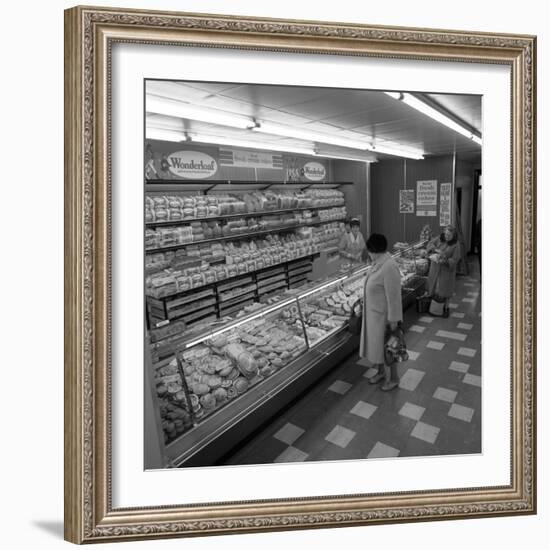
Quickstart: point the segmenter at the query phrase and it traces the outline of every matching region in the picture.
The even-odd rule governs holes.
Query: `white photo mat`
[[[501,486],[510,484],[510,381],[511,367],[510,314],[510,238],[511,234],[510,143],[510,70],[508,66],[453,62],[411,61],[334,55],[292,54],[225,49],[119,44],[113,45],[112,146],[112,314],[112,503],[114,508],[371,493],[437,489]],[[483,223],[499,240],[499,247],[484,247],[484,281],[482,301],[483,321],[482,376],[482,453],[478,455],[386,459],[247,466],[215,467],[149,471],[143,470],[143,326],[143,150],[144,82],[146,78],[211,81],[479,94],[483,95]],[[445,363],[434,368],[449,368]]]

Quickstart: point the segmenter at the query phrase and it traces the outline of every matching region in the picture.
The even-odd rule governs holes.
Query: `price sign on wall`
[[[452,183],[442,183],[440,186],[440,226],[445,226],[451,224],[451,199],[452,195],[451,193]]]
[[[399,190],[399,213],[414,213],[414,190]]]
[[[436,208],[437,202],[437,180],[424,180],[420,181],[417,181],[417,207],[416,212],[417,216],[436,216],[437,212]]]

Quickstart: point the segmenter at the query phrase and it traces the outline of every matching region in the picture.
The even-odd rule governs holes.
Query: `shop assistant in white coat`
[[[397,367],[395,363],[390,366],[384,366],[384,350],[386,329],[388,325],[393,332],[403,317],[401,289],[401,275],[396,262],[387,251],[387,239],[381,234],[372,234],[367,241],[366,248],[373,262],[364,284],[363,319],[360,344],[360,358],[367,358],[377,370],[376,374],[369,379],[370,383],[374,384],[384,380],[381,390],[388,391],[398,386]]]
[[[350,222],[350,231],[343,234],[339,244],[339,251],[341,256],[350,260],[353,262],[360,262],[366,246],[364,239],[360,231],[360,223],[357,218],[353,218]]]

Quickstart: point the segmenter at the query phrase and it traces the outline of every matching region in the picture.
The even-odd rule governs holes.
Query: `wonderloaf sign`
[[[317,162],[307,162],[303,167],[303,174],[308,180],[315,181],[320,181],[324,179],[326,175],[326,171],[324,166]]]
[[[196,151],[177,151],[167,156],[168,166],[170,172],[179,177],[190,179],[204,179],[212,176],[217,172],[218,168],[216,160],[208,154]]]

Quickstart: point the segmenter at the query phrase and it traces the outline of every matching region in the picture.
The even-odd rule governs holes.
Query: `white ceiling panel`
[[[178,85],[183,88],[190,88],[200,90],[207,94],[216,94],[225,92],[230,90],[233,88],[240,86],[240,84],[230,83],[201,82],[191,81],[193,82],[179,81]]]
[[[480,132],[482,131],[482,114],[481,97],[476,95],[462,95],[440,94],[425,94],[430,98],[468,124]]]
[[[426,155],[451,153],[457,151],[467,154],[480,155],[480,148],[469,139],[444,126],[406,104],[378,91],[240,84],[191,82],[169,82],[149,81],[148,88],[153,94],[174,98],[206,108],[211,108],[292,127],[352,139],[374,141],[378,143],[422,150]],[[202,132],[249,141],[265,143],[283,143],[299,147],[312,146],[310,142],[191,121],[182,121],[179,126],[191,131]],[[425,94],[432,100],[480,132],[482,116],[480,96],[440,94]],[[148,123],[158,126],[174,124],[174,121],[148,117]]]
[[[313,88],[286,86],[256,85],[249,85],[245,84],[233,88],[224,92],[223,96],[248,102],[273,109],[277,109],[300,103],[304,103],[325,97],[326,93],[326,89],[322,88]],[[285,108],[285,112],[293,112]]]

